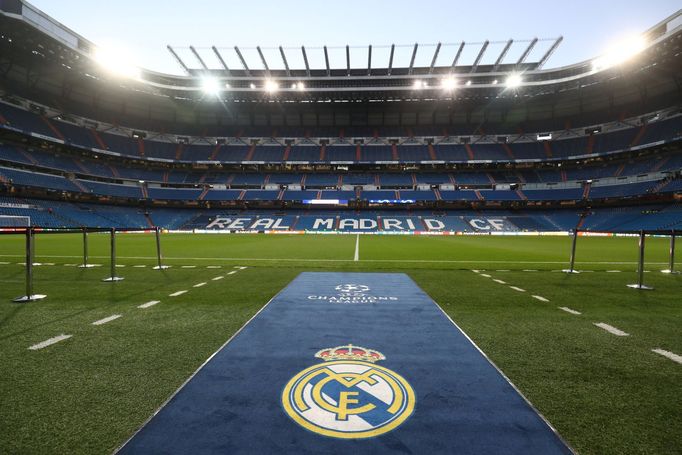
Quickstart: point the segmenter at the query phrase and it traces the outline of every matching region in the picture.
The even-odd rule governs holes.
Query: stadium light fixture
[[[250,83],[249,87],[252,89],[255,89],[256,87],[257,86],[253,83]]]
[[[492,81],[493,86],[494,85],[497,85],[498,84],[498,80],[496,79]]]
[[[95,49],[94,55],[94,59],[98,64],[111,73],[118,76],[139,79],[141,76],[141,70],[130,62],[128,57],[125,52],[114,48],[101,47]]]
[[[298,85],[298,90],[300,91],[304,91],[306,88],[305,84],[303,82],[299,82]]]
[[[449,77],[444,79],[441,82],[441,86],[444,90],[451,91],[455,89],[457,85],[457,81],[454,77]]]
[[[622,64],[641,52],[646,48],[647,42],[643,36],[639,35],[633,35],[609,47],[605,53],[592,61],[592,66],[595,71],[598,71]]]
[[[509,88],[515,88],[520,87],[523,81],[521,75],[516,73],[512,73],[507,77],[506,82],[506,87]]]
[[[279,89],[279,85],[276,81],[272,80],[266,80],[264,87],[267,92],[270,93],[274,93],[278,91]]]
[[[472,83],[471,79],[470,81],[469,79],[466,83],[467,86],[470,86]]]
[[[211,95],[216,96],[220,93],[220,85],[218,80],[212,77],[207,76],[202,78],[201,83],[201,88],[203,92],[207,95]]]
[[[422,89],[425,85],[424,81],[420,80],[415,80],[413,83],[413,89],[418,90]]]

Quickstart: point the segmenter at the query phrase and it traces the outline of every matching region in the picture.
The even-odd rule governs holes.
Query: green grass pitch
[[[316,270],[397,271],[408,273],[472,338],[580,454],[682,453],[682,365],[652,352],[655,347],[682,355],[682,276],[660,274],[668,259],[668,239],[647,239],[645,282],[657,289],[649,292],[628,289],[625,285],[636,281],[637,238],[579,238],[576,267],[587,272],[571,276],[557,271],[566,267],[571,243],[569,237],[479,237],[359,236],[359,261],[354,261],[356,237],[351,235],[163,235],[162,246],[168,270],[155,271],[155,243],[152,235],[131,234],[118,236],[118,272],[126,281],[113,284],[99,281],[109,274],[108,235],[90,235],[90,261],[102,266],[81,270],[81,237],[77,235],[39,235],[36,240],[36,260],[45,264],[35,267],[35,292],[48,294],[47,299],[22,305],[9,300],[24,293],[23,237],[0,235],[0,453],[109,453],[122,443],[218,348],[299,272]],[[34,352],[27,347],[63,333],[73,337]],[[620,338],[593,324],[604,322],[630,334]],[[122,317],[99,326],[91,323],[114,314]],[[153,299],[161,302],[144,310],[137,307]],[[189,291],[177,297],[168,296],[179,289]],[[582,314],[571,314],[558,308],[565,306]]]

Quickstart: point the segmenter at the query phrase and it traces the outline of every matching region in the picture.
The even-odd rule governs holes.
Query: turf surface
[[[48,299],[20,306],[8,300],[23,293],[23,242],[20,236],[0,236],[0,262],[0,290],[0,453],[108,453],[128,438],[191,373],[261,307],[300,272],[313,270],[404,271],[444,308],[580,453],[681,453],[682,366],[650,351],[657,347],[682,355],[681,277],[657,273],[667,266],[667,239],[648,239],[646,281],[657,289],[651,292],[633,291],[624,286],[636,279],[637,240],[633,238],[579,238],[577,268],[594,272],[570,276],[555,271],[565,267],[571,239],[563,237],[433,237],[361,236],[358,262],[353,261],[356,236],[222,235],[163,235],[163,250],[171,269],[155,272],[154,239],[150,235],[120,235],[118,243],[121,283],[100,283],[108,273],[108,236],[90,235],[90,260],[103,266],[87,270],[63,265],[80,263],[81,237],[69,235],[45,235],[37,237],[37,260],[51,265],[35,267],[36,291],[48,294]],[[63,333],[74,337],[41,350],[28,351],[29,346]],[[631,334],[620,338],[592,325],[603,321]],[[118,313],[123,317],[95,327],[92,322]],[[144,310],[136,307],[152,299],[162,302]],[[583,314],[573,315],[557,309],[566,306]],[[177,290],[190,290],[179,297],[167,297]],[[484,269],[491,279],[470,271]],[[543,296],[548,302],[537,300],[531,295]]]

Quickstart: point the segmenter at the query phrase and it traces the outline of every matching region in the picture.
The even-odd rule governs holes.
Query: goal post
[[[0,215],[0,230],[11,230],[15,228],[23,228],[30,227],[31,223],[30,216]]]

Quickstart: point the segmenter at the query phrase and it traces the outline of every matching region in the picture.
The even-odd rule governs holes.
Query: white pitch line
[[[665,357],[677,363],[682,364],[682,356],[676,354],[662,349],[652,349],[652,352],[656,353]]]
[[[484,274],[483,273],[479,274],[480,276],[488,278],[490,278],[492,277],[488,274]]]
[[[539,270],[535,269],[524,269],[521,271],[526,272],[536,272]]]
[[[607,270],[606,273],[619,273],[622,271],[620,270]]]
[[[74,267],[78,264],[66,263],[68,264],[62,264],[66,267]]]
[[[110,316],[96,321],[91,324],[93,325],[102,325],[122,317],[122,315],[120,314],[116,314],[111,316]]]
[[[207,282],[200,282],[202,283],[198,283],[192,286],[195,288],[198,288],[203,286],[207,284]]]
[[[138,306],[138,308],[145,309],[160,303],[161,302],[157,300],[154,300],[147,302]]]
[[[501,284],[508,284],[505,281],[497,279],[493,279],[494,282]]]
[[[471,271],[478,274],[479,273],[481,272],[478,270],[474,270],[472,269]]]
[[[224,276],[218,276],[211,279],[214,281],[220,280],[224,279]]]
[[[519,292],[527,292],[523,289],[515,286],[508,286],[512,289]]]
[[[549,300],[541,296],[537,295],[532,295],[532,297],[540,301],[545,302],[549,302]]]
[[[507,269],[499,269],[495,271],[499,272],[508,272],[511,270]]]
[[[228,272],[227,275],[232,275],[238,272],[235,270]]]
[[[134,268],[145,268],[148,266],[144,265],[133,265]]]
[[[565,264],[567,261],[525,261],[503,260],[442,260],[420,259],[366,259],[362,262],[411,263],[431,263],[484,264]],[[229,262],[238,261],[252,261],[305,262],[351,262],[354,260],[348,259],[301,258],[262,258],[240,257],[164,257],[168,260],[217,261],[225,261]],[[639,262],[633,261],[577,261],[576,264],[629,265],[635,265]],[[120,259],[141,260],[157,260],[156,256],[116,256]],[[83,256],[77,255],[39,255],[43,258],[80,258]],[[23,257],[26,255],[20,254],[0,254],[0,257]],[[652,265],[668,265],[668,262],[647,262]],[[109,256],[89,256],[94,259],[109,259]],[[182,266],[186,268],[194,268],[194,266]],[[558,273],[562,270],[556,270]]]
[[[614,335],[623,337],[625,336],[629,336],[629,334],[608,324],[604,323],[594,323],[594,325]]]
[[[354,261],[356,262],[359,261],[359,234],[356,234],[356,240],[354,256],[353,262]]]
[[[210,265],[205,267],[208,269],[218,269],[222,267],[218,265],[217,265]]]
[[[179,296],[188,292],[187,290],[180,290],[182,291],[177,291],[168,295],[171,297],[175,297]]]
[[[567,307],[557,307],[560,309],[568,313],[575,315],[581,315],[582,313],[580,312]]]
[[[11,263],[6,261],[2,261],[1,260],[0,265],[8,265]]]
[[[127,266],[123,264],[116,264],[115,267],[118,268],[124,268]]]
[[[54,337],[33,345],[28,348],[30,350],[39,350],[56,343],[67,339],[73,336],[71,335],[67,335],[64,334]]]
[[[192,268],[196,268],[196,266],[194,265],[184,265],[180,267],[183,268],[188,269]]]

